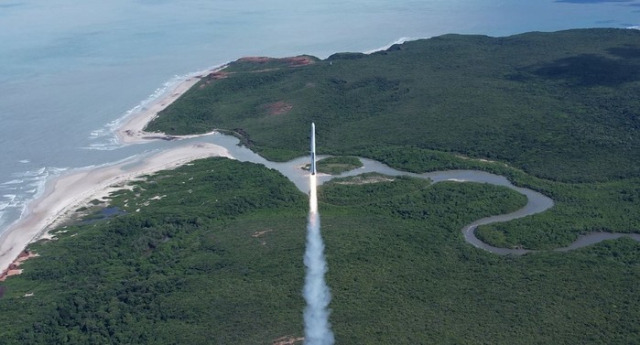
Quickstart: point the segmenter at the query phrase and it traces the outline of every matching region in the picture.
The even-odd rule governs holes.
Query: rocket
[[[316,167],[316,155],[315,134],[315,125],[312,121],[311,128],[311,135],[310,152],[310,156],[311,162],[310,169],[311,175],[316,175],[317,172]]]

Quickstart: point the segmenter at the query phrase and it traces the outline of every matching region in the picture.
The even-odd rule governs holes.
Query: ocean
[[[308,4],[279,0],[179,0],[86,0],[81,2],[68,0],[0,0],[0,233],[24,214],[27,204],[41,193],[47,180],[72,169],[112,164],[127,158],[171,147],[174,143],[164,142],[123,146],[116,141],[113,131],[123,118],[141,109],[189,75],[246,56],[267,56],[278,57],[307,54],[325,58],[334,52],[349,51],[367,52],[382,48],[400,40],[430,37],[448,33],[480,34],[502,36],[531,31],[553,31],[562,29],[596,27],[637,28],[640,24],[640,0],[466,0],[354,0],[350,1],[318,0]]]

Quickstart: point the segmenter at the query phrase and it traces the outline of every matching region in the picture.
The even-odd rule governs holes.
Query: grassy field
[[[66,227],[56,241],[42,242],[30,247],[42,256],[24,263],[25,273],[2,283],[0,343],[7,344],[185,344],[269,344],[283,336],[302,337],[302,300],[304,236],[307,204],[306,197],[281,175],[260,166],[221,159],[211,159],[150,177],[132,191],[122,191],[111,202],[127,213],[90,224]],[[627,344],[640,340],[640,306],[635,294],[640,272],[640,245],[629,240],[611,241],[566,254],[544,253],[517,258],[495,256],[464,243],[459,229],[476,218],[513,211],[525,202],[522,196],[508,189],[484,184],[436,183],[406,178],[364,184],[332,182],[319,189],[322,226],[329,269],[327,279],[333,295],[331,320],[338,344],[540,344]],[[191,189],[184,189],[184,181],[190,181]]]

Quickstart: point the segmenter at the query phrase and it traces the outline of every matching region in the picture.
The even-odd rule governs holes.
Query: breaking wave
[[[204,70],[183,75],[176,75],[164,83],[145,99],[135,106],[127,111],[120,117],[108,123],[101,128],[94,130],[90,132],[89,139],[95,142],[84,148],[86,149],[95,150],[115,150],[122,146],[119,142],[115,134],[116,130],[129,118],[146,110],[152,105],[168,95],[187,79],[208,73],[213,70],[222,68],[229,63],[224,63]]]
[[[0,233],[4,230],[5,226],[18,220],[24,216],[28,203],[41,196],[44,192],[46,183],[48,179],[59,175],[69,169],[65,168],[50,168],[44,167],[38,169],[12,174],[12,180],[0,183]]]
[[[401,44],[414,39],[407,37],[402,37],[391,43],[381,47],[375,49],[369,50],[364,52],[364,54],[370,54],[381,51],[384,51],[388,49],[392,46],[396,44]]]

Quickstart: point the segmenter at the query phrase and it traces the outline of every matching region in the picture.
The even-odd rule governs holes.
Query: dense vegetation
[[[621,179],[594,183],[567,183],[546,180],[532,176],[502,163],[467,158],[458,156],[453,157],[444,153],[415,148],[399,150],[393,146],[385,149],[362,150],[362,153],[389,165],[400,167],[404,170],[416,173],[440,169],[474,169],[483,170],[508,177],[515,184],[539,191],[553,199],[555,204],[552,209],[544,213],[508,222],[478,227],[477,236],[484,241],[498,247],[521,247],[529,249],[550,249],[566,246],[572,242],[581,234],[596,231],[619,232],[624,233],[640,231],[640,213],[636,211],[640,205],[640,179],[636,178]]]
[[[24,263],[24,275],[8,280],[4,286],[5,295],[0,301],[0,321],[3,325],[0,343],[15,344],[213,344],[264,343],[284,335],[299,333],[303,302],[299,292],[304,273],[301,258],[304,249],[305,197],[279,173],[252,164],[213,159],[154,175],[131,191],[123,191],[111,202],[128,213],[109,220],[86,225],[69,226],[59,233],[56,241],[41,243],[32,247],[42,257]],[[22,297],[27,293],[34,293],[33,297]]]
[[[343,172],[350,171],[357,168],[362,167],[362,163],[357,157],[347,156],[338,156],[334,157],[329,157],[322,159],[317,162],[317,168],[318,172],[323,173],[334,175],[337,175]]]
[[[536,176],[566,182],[579,182],[640,176],[640,138],[637,134],[640,124],[640,30],[593,29],[564,31],[553,33],[532,33],[500,38],[477,36],[448,35],[396,45],[386,51],[373,54],[336,54],[325,60],[302,66],[258,69],[246,61],[231,65],[227,77],[212,82],[207,78],[164,111],[148,128],[175,134],[205,132],[215,128],[234,130],[255,150],[271,159],[286,159],[301,155],[306,147],[309,122],[316,121],[319,153],[358,154],[363,151],[396,146],[399,150],[414,147],[506,162]]]
[[[244,60],[233,64],[225,78],[213,81],[205,79],[162,113],[148,128],[177,134],[208,131],[212,128],[224,128],[241,137],[248,146],[271,159],[286,159],[305,154],[309,122],[317,124],[318,152],[372,158],[402,170],[416,172],[450,169],[481,169],[504,175],[517,184],[540,191],[556,200],[556,206],[551,212],[513,222],[479,228],[479,236],[492,245],[536,249],[566,246],[582,233],[593,231],[637,232],[640,228],[640,217],[636,211],[640,204],[640,135],[640,30],[590,29],[545,33],[533,33],[497,38],[478,36],[449,35],[405,43],[375,54],[341,53],[305,66],[291,66],[277,60],[251,64]],[[274,68],[256,68],[265,63]]]
[[[477,236],[496,246],[548,249],[566,245],[580,233],[595,230],[627,232],[640,230],[640,139],[637,134],[640,126],[640,31],[599,29],[527,34],[502,38],[450,35],[398,45],[377,54],[339,53],[323,61],[308,56],[286,59],[253,58],[240,60],[223,71],[207,77],[159,116],[149,129],[179,134],[222,128],[242,138],[245,143],[268,158],[281,160],[306,154],[309,122],[317,123],[318,153],[369,157],[405,171],[418,172],[446,169],[480,169],[503,175],[518,185],[535,189],[554,199],[556,205],[548,212],[505,223],[479,227]],[[39,242],[29,248],[41,255],[23,263],[24,273],[0,283],[0,344],[272,344],[276,338],[303,336],[302,300],[304,236],[307,208],[306,196],[278,172],[253,164],[209,158],[153,176],[113,195],[106,212],[102,200],[78,211],[79,221],[56,231],[57,240]],[[476,219],[519,209],[525,202],[523,196],[505,188],[482,184],[445,182],[432,184],[425,180],[371,174],[328,182],[318,190],[329,271],[327,277],[333,295],[331,320],[338,344],[631,344],[640,343],[640,299],[636,298],[640,275],[640,244],[625,238],[566,253],[543,252],[519,257],[493,255],[465,243],[459,229]],[[341,157],[321,163],[336,172],[358,165],[352,158]]]
[[[284,336],[302,337],[302,299],[304,235],[307,198],[280,174],[260,166],[221,159],[210,159],[151,176],[131,191],[121,191],[111,203],[127,213],[89,224],[68,226],[56,241],[42,242],[32,246],[41,256],[24,263],[24,274],[2,283],[0,344],[268,344]],[[640,272],[640,244],[627,240],[611,241],[566,254],[544,253],[517,258],[496,256],[470,246],[461,239],[460,227],[475,219],[512,210],[524,204],[522,196],[507,189],[484,184],[441,183],[430,185],[428,181],[404,178],[361,184],[354,178],[327,183],[319,191],[323,232],[330,271],[327,278],[333,294],[331,319],[338,344],[576,344],[626,344],[640,341],[640,302],[635,295]]]
[[[494,245],[501,247],[519,247],[541,249],[550,249],[566,246],[575,240],[579,234],[602,231],[627,233],[632,232],[640,232],[640,178],[610,182],[590,184],[538,183],[539,189],[555,201],[555,206],[546,212],[504,223],[493,224],[479,227],[476,232],[479,238]]]

